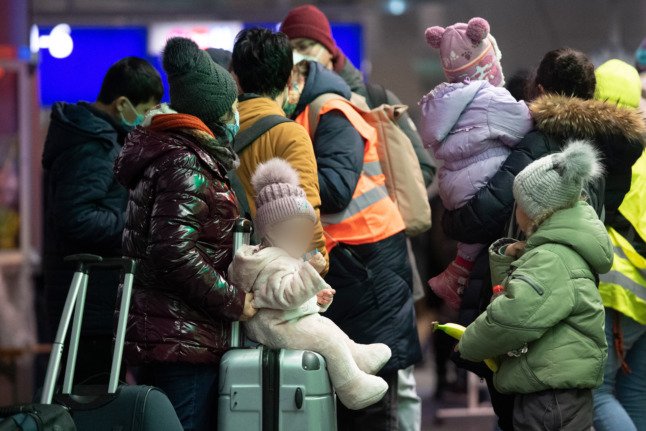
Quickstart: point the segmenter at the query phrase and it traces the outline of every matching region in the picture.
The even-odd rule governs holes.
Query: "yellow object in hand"
[[[433,322],[433,331],[440,330],[444,332],[448,335],[458,340],[460,340],[466,329],[467,328],[463,326],[458,324],[453,323],[439,324],[439,322]],[[484,362],[494,373],[498,371],[498,366],[497,362],[493,359],[485,359]]]

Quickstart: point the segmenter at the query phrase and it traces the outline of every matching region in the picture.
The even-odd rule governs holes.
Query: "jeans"
[[[398,372],[396,371],[389,374],[381,375],[389,385],[389,390],[381,401],[364,409],[358,410],[350,410],[337,401],[337,417],[338,431],[398,431],[398,399],[397,395],[398,389]]]
[[[627,363],[631,370],[628,375],[621,370],[621,363],[614,348],[613,321],[618,312],[612,309],[606,308],[605,332],[609,348],[603,384],[594,393],[594,426],[597,431],[619,430],[624,431],[646,431],[646,325],[642,325],[626,316],[620,314],[620,323],[622,332],[625,357]]]
[[[417,393],[416,386],[416,382],[414,372],[414,365],[398,371],[398,407],[399,431],[420,431],[421,427],[422,405],[421,399]]]
[[[175,410],[185,431],[214,431],[217,425],[218,373],[217,365],[169,364],[152,364],[142,367],[142,382],[159,388],[167,395]]]

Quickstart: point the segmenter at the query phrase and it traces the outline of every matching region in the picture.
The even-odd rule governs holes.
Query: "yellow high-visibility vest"
[[[616,310],[642,324],[646,324],[646,258],[638,253],[628,239],[625,238],[614,229],[610,227],[608,232],[614,247],[614,262],[610,272],[600,276],[600,293],[605,306]],[[627,219],[635,230],[635,234],[640,236],[642,240],[646,239],[646,151],[638,160],[633,167],[630,191],[626,195],[619,209],[620,213]]]

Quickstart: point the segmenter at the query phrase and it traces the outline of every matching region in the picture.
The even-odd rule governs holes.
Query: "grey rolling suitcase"
[[[70,413],[77,429],[81,431],[154,431],[181,431],[182,427],[168,398],[158,389],[148,386],[119,385],[119,380],[125,337],[128,313],[133,285],[135,262],[130,259],[104,259],[96,255],[83,254],[67,257],[67,261],[75,262],[77,266],[66,301],[50,357],[45,380],[40,399],[41,404],[57,404],[66,408]],[[90,385],[73,386],[73,378],[75,369],[87,287],[91,269],[96,267],[123,268],[124,274],[120,307],[109,382],[107,389],[104,385],[94,386]],[[63,355],[64,344],[70,324],[72,324],[66,367],[62,386],[58,390],[56,384]]]
[[[334,392],[329,379],[324,358],[315,352],[282,349],[275,350],[260,346],[253,348],[241,348],[241,332],[239,321],[232,324],[231,350],[224,355],[221,362],[219,380],[218,431],[283,431],[336,431],[336,402]],[[234,236],[234,252],[240,245],[248,243],[251,233],[251,224],[248,220],[240,219],[236,224]]]

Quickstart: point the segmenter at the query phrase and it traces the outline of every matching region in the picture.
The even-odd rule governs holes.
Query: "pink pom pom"
[[[476,17],[469,20],[466,32],[466,36],[474,43],[478,43],[485,39],[488,35],[490,31],[490,26],[488,22],[482,18]]]
[[[445,31],[444,27],[434,26],[429,28],[425,31],[425,35],[427,43],[434,49],[439,49]]]

